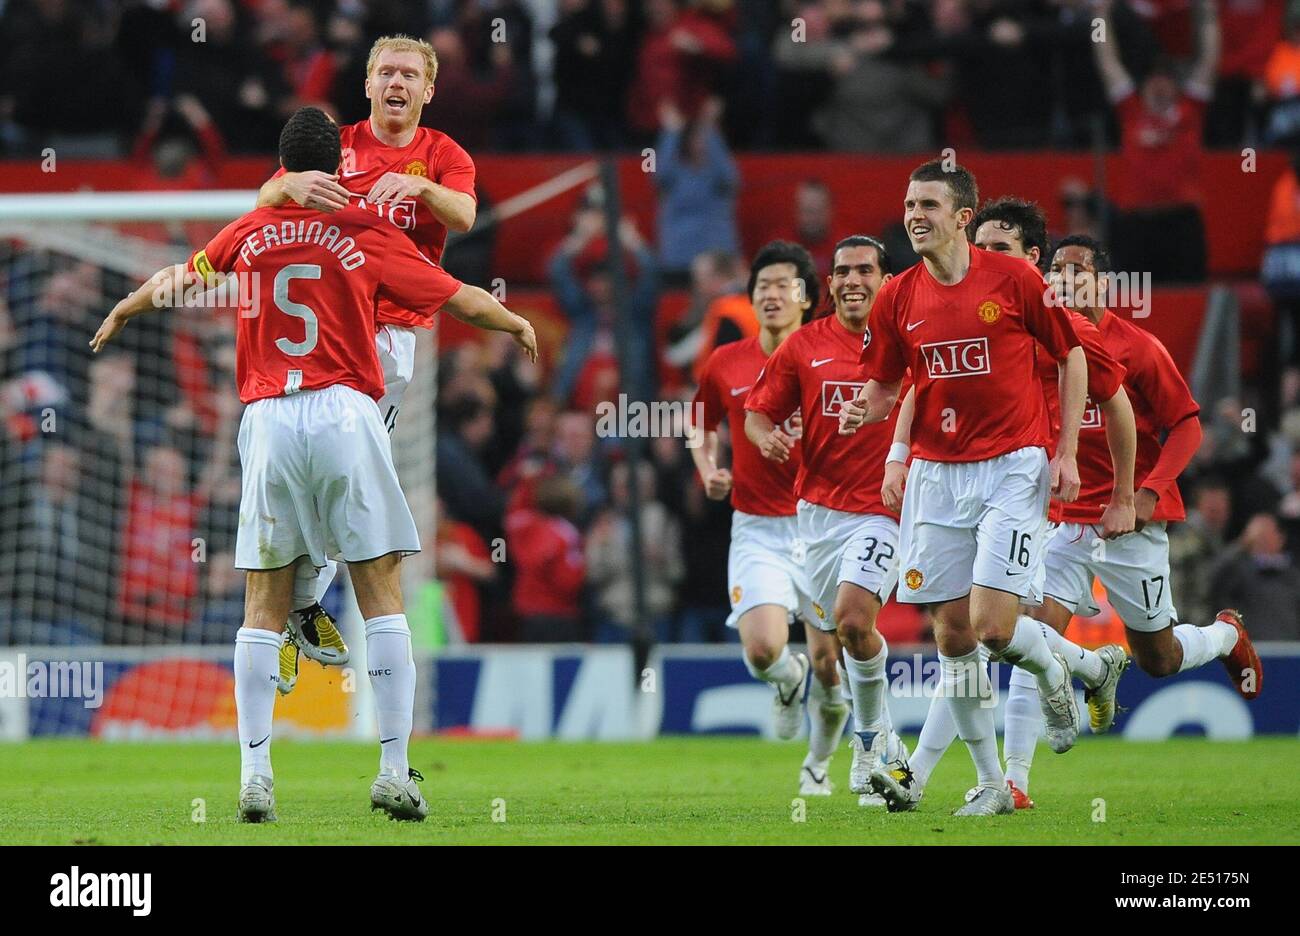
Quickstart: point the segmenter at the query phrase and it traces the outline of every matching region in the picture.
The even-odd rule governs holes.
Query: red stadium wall
[[[791,218],[794,186],[803,178],[818,177],[834,191],[838,223],[872,233],[900,219],[903,181],[918,158],[811,154],[807,155],[739,155],[743,183],[739,221],[745,245],[751,251]],[[1202,177],[1211,181],[1204,196],[1211,269],[1216,276],[1255,276],[1264,244],[1262,236],[1272,185],[1288,163],[1285,152],[1260,152],[1255,172],[1242,172],[1242,158],[1233,152],[1206,153]],[[962,160],[977,174],[984,197],[1011,194],[1038,200],[1052,215],[1058,214],[1058,192],[1061,181],[1069,176],[1091,179],[1096,161],[1088,154],[1042,153],[962,153]],[[0,192],[154,189],[160,184],[150,167],[125,161],[62,161],[55,173],[42,172],[39,162],[0,162]],[[495,269],[510,282],[542,282],[547,251],[565,234],[568,218],[581,190],[574,190],[503,224],[498,243],[534,245],[532,250],[498,250]],[[488,155],[477,158],[481,188],[496,203],[550,178],[588,158],[574,155]],[[624,157],[620,161],[625,203],[647,233],[654,231],[655,212],[652,179],[640,170],[640,158]],[[269,158],[239,158],[226,161],[211,188],[255,188],[273,171],[275,162]],[[1120,170],[1113,155],[1105,161],[1108,178]]]

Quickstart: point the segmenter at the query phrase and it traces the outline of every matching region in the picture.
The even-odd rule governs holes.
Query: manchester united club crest
[[[741,585],[736,585],[732,587],[730,596],[732,605],[735,606],[739,604],[743,593]]]
[[[991,300],[986,300],[979,305],[977,313],[981,321],[987,324],[993,324],[1000,318],[1002,310],[999,304]]]
[[[819,603],[813,602],[813,608],[816,614],[819,619],[824,621],[826,617],[825,613],[822,607]]]
[[[907,587],[911,590],[916,591],[921,587],[924,581],[923,574],[917,569],[913,568],[908,570],[905,575],[904,580]]]
[[[417,160],[410,161],[403,170],[405,174],[417,176],[427,176],[427,164],[422,160]]]

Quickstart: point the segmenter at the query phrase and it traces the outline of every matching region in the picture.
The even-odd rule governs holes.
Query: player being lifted
[[[422,109],[433,97],[438,64],[432,47],[424,41],[403,36],[385,36],[374,42],[367,59],[365,93],[371,104],[369,118],[341,129],[343,159],[338,171],[281,172],[264,184],[257,200],[258,207],[279,205],[291,200],[305,207],[334,212],[354,203],[405,234],[424,256],[439,264],[449,230],[468,231],[476,217],[475,166],[465,151],[445,134],[419,125]],[[288,693],[296,682],[299,650],[323,665],[343,665],[348,660],[348,649],[333,620],[319,604],[337,569],[331,562],[322,573],[307,563],[300,565],[281,663],[280,690]],[[375,340],[384,374],[385,392],[378,405],[390,434],[415,365],[416,327],[429,327],[428,321],[386,298],[379,302]]]
[[[885,690],[888,647],[874,623],[897,580],[898,522],[881,502],[880,483],[893,429],[892,421],[865,429],[851,437],[839,435],[839,409],[861,389],[859,358],[873,300],[891,275],[886,247],[874,238],[858,235],[841,240],[834,249],[829,288],[834,310],[799,329],[772,355],[746,402],[746,434],[769,461],[785,462],[793,442],[779,425],[797,410],[803,415],[802,461],[796,482],[799,537],[804,548],[815,616],[807,636],[817,675],[834,674],[841,650],[853,703],[854,727],[850,787],[865,805],[885,805],[869,790],[870,771],[879,765],[907,772],[907,750],[892,728]],[[825,772],[825,764],[805,762],[805,771]]]
[[[1085,355],[1065,316],[1048,305],[1042,278],[1025,262],[972,247],[966,236],[979,199],[975,178],[962,167],[935,159],[913,170],[905,198],[904,225],[921,262],[883,286],[871,313],[862,358],[866,387],[840,411],[842,431],[853,434],[862,423],[888,419],[909,368],[916,387],[916,413],[912,428],[914,458],[903,500],[900,545],[900,601],[936,604],[935,627],[941,665],[941,691],[974,761],[980,790],[956,815],[1010,814],[1014,808],[999,760],[986,672],[977,645],[1036,676],[1050,742],[1055,750],[1068,750],[1078,733],[1078,713],[1067,666],[1051,648],[1038,622],[1018,614],[1020,601],[1030,596],[1042,551],[1050,493],[1073,501],[1079,488],[1075,453],[1087,382]],[[1061,366],[1061,430],[1050,465],[1045,449],[1050,442],[1042,393],[1024,391],[1034,383],[1035,339]],[[1132,528],[1133,494],[1116,491],[1115,532]],[[904,792],[914,783],[909,772],[900,772]],[[874,779],[895,775],[877,770]]]
[[[702,413],[703,440],[690,450],[709,498],[723,500],[730,494],[734,508],[728,564],[728,587],[732,610],[727,623],[739,631],[746,666],[755,678],[774,685],[775,734],[784,739],[794,738],[801,726],[805,694],[811,695],[809,751],[800,772],[800,795],[828,795],[833,791],[827,770],[850,711],[838,693],[837,653],[817,655],[819,632],[805,619],[805,629],[813,657],[812,687],[807,688],[808,656],[789,651],[789,616],[813,618],[795,511],[795,481],[800,466],[799,417],[796,410],[782,428],[786,458],[766,459],[744,433],[746,399],[773,355],[799,328],[806,313],[816,307],[819,289],[811,257],[802,246],[777,240],[761,248],[750,267],[749,295],[761,329],[757,336],[721,345],[711,353],[704,366],[692,411]],[[718,468],[718,426],[725,417],[732,432],[732,469]]]
[[[241,765],[240,820],[258,822],[276,819],[270,751],[279,654],[298,567],[304,561],[321,568],[329,557],[347,561],[365,626],[367,667],[374,695],[381,746],[380,771],[370,789],[371,804],[397,819],[422,820],[429,810],[407,758],[417,677],[398,576],[401,556],[420,551],[419,537],[395,472],[383,417],[375,401],[384,395],[383,372],[373,343],[376,299],[386,298],[425,320],[441,308],[472,325],[511,333],[532,360],[537,353],[533,328],[479,288],[460,284],[416,250],[405,236],[365,207],[348,207],[330,216],[295,205],[256,209],[227,226],[185,264],[164,268],[114,308],[90,343],[97,352],[136,316],[161,303],[175,303],[192,276],[214,285],[228,273],[264,283],[241,308],[236,333],[238,395],[246,405],[238,434],[243,480],[235,564],[247,573],[245,621],[236,636],[234,674]],[[287,121],[280,138],[280,161],[287,170],[333,173],[340,160],[339,130],[322,110],[303,107]]]
[[[1059,526],[1045,553],[1044,605],[1034,613],[1053,628],[1048,638],[1064,630],[1073,613],[1097,614],[1091,593],[1093,578],[1101,579],[1109,600],[1125,626],[1127,640],[1138,665],[1151,676],[1166,677],[1220,659],[1241,696],[1250,701],[1261,691],[1263,676],[1260,660],[1236,610],[1224,609],[1206,626],[1178,622],[1170,590],[1167,521],[1183,521],[1185,512],[1176,481],[1200,445],[1199,408],[1167,350],[1155,336],[1107,308],[1102,275],[1111,273],[1108,254],[1100,242],[1087,236],[1069,236],[1056,246],[1049,273],[1057,294],[1096,326],[1108,351],[1124,364],[1138,428],[1137,461],[1136,532],[1110,542],[1100,542],[1095,528],[1109,494],[1114,470],[1100,431],[1111,415],[1090,405],[1084,415],[1077,448],[1082,490],[1077,501],[1059,506]],[[1075,674],[1089,685],[1105,666],[1091,650],[1066,655]]]
[[[1108,415],[1106,445],[1119,453],[1116,461],[1129,467],[1119,487],[1130,490],[1136,443],[1132,406],[1120,386],[1125,372],[1102,345],[1101,336],[1089,321],[1070,312],[1070,323],[1081,343],[1088,367],[1088,393]],[[972,220],[976,247],[1025,260],[1037,272],[1048,248],[1046,216],[1035,203],[1008,197],[988,202]],[[1042,724],[1037,679],[1019,667],[1012,669],[1005,710],[1004,733],[1005,778],[1016,809],[1034,807],[1028,795],[1028,775]],[[936,765],[958,734],[944,698],[936,693],[910,762],[914,777],[910,796],[891,797],[895,808],[914,808]],[[1094,733],[1107,731],[1114,719],[1116,686],[1128,662],[1122,646],[1108,645],[1093,655],[1101,661],[1101,678],[1086,686]],[[896,509],[901,504],[907,473],[906,464],[915,394],[910,390],[903,402],[883,487],[884,502]],[[1036,347],[1038,376],[1047,406],[1050,441],[1060,433],[1058,367],[1052,359]],[[1071,661],[1082,651],[1072,645],[1055,648]],[[1041,601],[1041,573],[1028,603],[1037,606]],[[1057,511],[1061,502],[1053,500],[1050,508]],[[1100,528],[1099,536],[1114,535]]]

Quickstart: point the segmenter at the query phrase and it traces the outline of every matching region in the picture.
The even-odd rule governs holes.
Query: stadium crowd
[[[1295,145],[1300,138],[1300,15],[1271,0],[1223,0],[1208,26],[1198,0],[1114,4],[1123,63],[1101,61],[1089,40],[1095,6],[1085,0],[734,0],[627,0],[360,2],[77,3],[12,1],[1,6],[0,31],[13,53],[0,68],[0,153],[31,157],[50,144],[63,153],[114,156],[186,147],[217,161],[228,152],[271,152],[283,117],[303,103],[323,103],[347,122],[366,116],[357,89],[372,36],[391,31],[426,34],[439,54],[438,91],[424,118],[473,151],[656,146],[657,232],[624,218],[616,237],[629,269],[630,360],[645,372],[621,373],[600,190],[590,189],[547,262],[548,284],[570,327],[561,353],[541,378],[502,335],[445,352],[438,371],[437,474],[440,511],[428,535],[459,634],[466,641],[627,640],[634,617],[628,498],[639,492],[647,610],[657,639],[724,641],[729,504],[706,498],[681,438],[657,437],[634,478],[625,440],[597,433],[597,408],[631,386],[683,403],[710,348],[755,331],[735,207],[742,196],[735,149],[925,152],[943,144],[999,148],[1088,146],[1100,127],[1131,161],[1134,178],[1186,181],[1193,189],[1149,187],[1119,206],[1112,230],[1140,250],[1150,225],[1175,224],[1204,243],[1193,166],[1170,163],[1206,146]],[[140,324],[116,351],[92,359],[85,340],[126,285],[115,272],[0,244],[0,643],[227,641],[242,617],[242,582],[231,557],[239,495],[232,321],[221,316],[163,317]],[[1204,443],[1183,483],[1190,517],[1170,532],[1180,618],[1205,621],[1223,604],[1242,608],[1257,639],[1300,639],[1300,364],[1293,327],[1278,388],[1257,385],[1203,413]],[[806,244],[824,275],[835,239],[830,190],[810,177],[771,233]],[[1093,231],[1108,211],[1081,183],[1060,214],[1061,234]],[[1147,94],[1174,108],[1162,142],[1151,143],[1150,120],[1123,82],[1130,68]],[[1130,266],[1184,281],[1205,277],[1201,261],[1143,255]],[[63,58],[96,75],[94,85],[36,80],[37,69]],[[688,299],[663,343],[655,339],[667,291],[686,289]],[[1269,284],[1284,311],[1300,307],[1300,275]],[[1242,432],[1242,407],[1261,405],[1272,417],[1256,432]],[[1270,243],[1285,248],[1300,238],[1283,220],[1270,219]],[[1199,86],[1174,61],[1206,68]],[[204,23],[205,41],[189,41],[195,17]],[[901,639],[927,636],[919,617]],[[999,80],[983,77],[995,52]]]
[[[713,95],[726,100],[726,135],[734,147],[919,153],[943,145],[989,148],[1086,147],[1109,112],[1092,58],[1096,0],[429,0],[11,0],[0,7],[7,56],[0,70],[0,153],[35,156],[47,144],[67,153],[126,156],[143,136],[204,134],[229,152],[271,152],[282,120],[301,104],[320,104],[350,123],[367,115],[359,95],[367,48],[378,35],[402,32],[429,38],[441,61],[437,95],[425,117],[471,150],[585,149],[647,144],[664,125],[663,103],[671,103],[692,120]],[[1205,143],[1226,148],[1292,138],[1298,95],[1297,19],[1282,0],[1217,0],[1219,44],[1203,121]],[[1116,4],[1115,16],[1125,60],[1136,73],[1168,72],[1169,63],[1197,54],[1196,0],[1146,0]],[[40,77],[50,61],[73,61],[96,81],[48,83]],[[999,80],[986,80],[993,59]]]

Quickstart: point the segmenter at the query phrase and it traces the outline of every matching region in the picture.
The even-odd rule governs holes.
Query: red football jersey
[[[1065,313],[1084,351],[1087,362],[1087,398],[1081,429],[1097,407],[1094,401],[1110,399],[1124,382],[1126,371],[1107,349],[1097,328],[1084,316],[1072,310],[1059,310]],[[1038,375],[1041,382],[1047,410],[1049,442],[1048,453],[1053,454],[1060,430],[1059,368],[1039,345],[1036,349]]]
[[[803,419],[803,462],[795,485],[799,498],[832,509],[854,513],[895,516],[885,508],[881,499],[884,465],[892,440],[898,406],[886,421],[861,427],[855,435],[839,435],[839,415],[842,402],[853,399],[864,385],[858,361],[863,336],[848,331],[832,313],[803,326],[774,352],[744,406],[780,422],[798,407]]]
[[[1027,446],[1048,446],[1045,404],[1035,375],[1035,338],[1055,361],[1063,361],[1078,341],[1066,317],[1047,303],[1043,278],[1024,260],[971,247],[969,272],[961,282],[948,287],[935,280],[922,261],[884,284],[873,305],[861,358],[863,366],[859,380],[873,378],[887,384],[902,380],[910,368],[916,388],[916,412],[912,429],[912,454],[926,460],[953,462],[987,460]]]
[[[1137,431],[1137,451],[1135,461],[1135,488],[1139,488],[1158,460],[1162,449],[1162,433],[1188,417],[1199,415],[1199,407],[1165,347],[1154,335],[1107,310],[1098,329],[1106,348],[1127,370],[1124,383],[1133,407]],[[1113,489],[1113,467],[1105,435],[1103,413],[1089,400],[1079,436],[1078,459],[1082,490],[1077,501],[1066,504],[1053,503],[1053,520],[1088,523],[1099,521]],[[1177,521],[1185,518],[1185,510],[1177,484],[1170,484],[1160,495],[1152,519],[1156,521]]]
[[[384,205],[371,205],[363,199],[382,175],[390,172],[426,176],[443,186],[475,197],[475,166],[468,154],[448,136],[431,128],[419,127],[411,143],[401,148],[391,147],[376,139],[368,119],[341,127],[342,158],[338,183],[360,197],[352,203],[377,215],[405,233],[420,252],[435,263],[440,263],[448,233],[446,228],[423,202],[413,198]],[[406,327],[432,327],[429,318],[386,299],[381,299],[377,319],[379,324],[393,324]]]
[[[416,250],[407,237],[369,211],[352,206],[329,215],[290,203],[281,207],[256,209],[228,225],[188,261],[186,268],[208,280],[220,272],[239,275],[240,310],[237,325],[237,381],[242,402],[339,384],[354,388],[378,400],[384,393],[384,378],[375,347],[375,303],[385,297],[427,320],[461,287],[460,283]]]
[[[745,513],[764,516],[790,516],[796,513],[795,481],[801,462],[802,445],[796,442],[787,461],[781,465],[765,458],[744,433],[745,402],[769,359],[762,348],[758,336],[720,345],[709,356],[702,370],[691,413],[702,413],[703,429],[714,431],[725,417],[731,429],[733,486],[732,503],[734,508]]]

